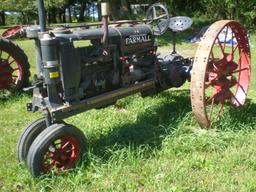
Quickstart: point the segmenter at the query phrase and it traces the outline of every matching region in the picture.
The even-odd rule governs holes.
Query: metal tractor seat
[[[169,26],[169,30],[170,29],[174,32],[181,32],[186,30],[191,27],[192,23],[193,25],[193,20],[191,18],[184,16],[176,16],[178,17],[174,17],[170,18]]]

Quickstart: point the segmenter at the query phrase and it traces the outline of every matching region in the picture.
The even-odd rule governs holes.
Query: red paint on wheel
[[[79,157],[79,153],[80,147],[79,143],[75,138],[70,136],[71,137],[65,137],[57,139],[51,143],[51,144],[48,148],[44,156],[43,168],[45,172],[53,170],[64,170],[69,169],[75,167],[75,163],[76,164]]]

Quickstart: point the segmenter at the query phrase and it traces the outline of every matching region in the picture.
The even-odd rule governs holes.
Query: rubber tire
[[[44,174],[42,166],[43,162],[43,157],[49,146],[52,142],[60,137],[69,135],[75,138],[76,138],[79,143],[80,148],[79,149],[79,155],[77,163],[78,161],[82,159],[83,154],[86,152],[86,140],[85,136],[81,130],[72,125],[61,123],[59,124],[54,124],[45,129],[44,131],[39,134],[32,144],[29,150],[27,158],[27,163],[29,170],[30,171],[32,175],[36,177],[41,175]]]
[[[17,84],[14,90],[15,91],[21,91],[23,88],[28,86],[29,85],[29,81],[30,71],[29,72],[30,66],[28,60],[28,58],[22,49],[17,45],[16,45],[11,41],[7,39],[0,37],[0,50],[1,50],[11,55],[12,59],[13,58],[20,64],[22,72],[22,76],[20,80],[18,80]]]
[[[42,118],[38,119],[33,122],[24,129],[21,134],[18,141],[16,151],[17,149],[17,159],[19,163],[27,162],[26,161],[28,152],[31,145],[37,136],[47,127],[46,124],[45,118]]]

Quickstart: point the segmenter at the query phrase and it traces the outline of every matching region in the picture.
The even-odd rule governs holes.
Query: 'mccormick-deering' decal
[[[138,34],[140,35],[135,35],[127,36],[125,39],[125,45],[129,45],[142,43],[149,42],[152,40],[151,37],[151,35],[149,34]]]

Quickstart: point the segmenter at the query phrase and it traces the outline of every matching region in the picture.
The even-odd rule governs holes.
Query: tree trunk
[[[25,14],[25,23],[26,25],[29,24],[30,18],[29,13],[27,11]]]
[[[57,23],[56,16],[56,10],[57,9],[53,8],[51,10],[51,23]]]
[[[96,5],[92,4],[93,8],[92,9],[92,21],[95,22],[95,6]]]
[[[121,7],[121,1],[119,0],[109,0],[109,3],[111,11],[111,15],[113,20],[118,20],[120,19],[121,11],[120,13]]]
[[[48,24],[52,23],[51,22],[51,11],[49,11],[51,10],[47,11],[47,14]]]
[[[130,14],[132,14],[131,1],[129,0],[127,0],[127,4],[128,8]]]
[[[58,11],[58,23],[61,23],[62,21],[62,10],[60,8]]]
[[[5,11],[1,11],[0,14],[0,24],[1,26],[5,26],[6,25],[5,16]]]
[[[84,0],[81,5],[79,17],[79,21],[82,22],[85,20],[84,15],[86,8],[86,3]]]
[[[239,20],[240,16],[239,5],[239,1],[237,0],[235,0],[235,4],[234,17],[231,19]]]
[[[66,8],[64,8],[63,11],[62,19],[62,23],[66,23]]]
[[[26,18],[26,14],[23,12],[21,12],[21,18],[23,26],[25,24],[27,24],[25,22]]]
[[[98,12],[98,21],[101,21],[102,19],[101,5],[100,3],[97,4]]]
[[[76,20],[78,21],[79,19],[79,15],[78,17],[79,13],[76,9],[72,9],[71,11],[73,11],[73,15]]]
[[[125,11],[127,11],[130,15],[132,13],[131,4],[130,0],[126,0],[124,6]]]
[[[72,7],[68,6],[68,22],[71,23],[72,23],[72,17],[71,12],[71,8]]]

